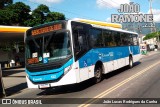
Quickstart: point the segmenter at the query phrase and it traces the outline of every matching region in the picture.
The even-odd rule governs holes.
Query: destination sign
[[[53,25],[41,28],[37,29],[31,31],[31,35],[34,36],[45,33],[53,31],[60,30],[62,29],[62,24],[57,24]]]
[[[28,59],[28,64],[34,64],[39,62],[38,58],[30,58],[32,59]]]

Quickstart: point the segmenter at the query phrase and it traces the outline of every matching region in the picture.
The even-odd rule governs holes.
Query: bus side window
[[[116,46],[116,42],[114,40],[114,33],[113,33],[110,31],[105,30],[104,32],[103,30],[103,34],[105,46]]]
[[[133,38],[132,34],[128,34],[128,37],[129,45],[133,45]]]
[[[129,45],[134,45],[133,39],[133,35],[132,34],[128,34],[129,36],[128,41],[129,39]]]
[[[132,35],[133,39],[133,45],[138,45],[138,39],[137,35],[134,34]]]
[[[124,46],[129,45],[131,45],[130,35],[126,33],[121,33],[121,37],[122,43]]]
[[[90,40],[89,38],[90,42],[90,46],[93,47],[100,47],[104,46],[103,43],[104,45],[102,35],[102,31],[98,29],[93,29],[95,28],[91,29],[90,30]]]
[[[113,34],[115,43],[116,43],[116,46],[121,46],[122,44],[120,36],[120,33],[115,31]]]

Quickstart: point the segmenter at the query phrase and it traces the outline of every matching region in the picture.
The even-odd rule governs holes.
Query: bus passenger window
[[[124,46],[129,45],[131,45],[130,41],[131,42],[129,35],[130,34],[125,33],[121,33],[121,37],[122,43]]]
[[[114,35],[114,40],[116,44],[116,46],[121,46],[122,44],[120,36],[120,33],[115,31],[113,37]]]
[[[114,34],[110,31],[103,31],[103,34],[105,46],[116,46],[116,44],[114,40]]]
[[[135,35],[132,35],[133,39],[133,45],[138,45],[138,40],[137,35],[133,34]]]
[[[91,29],[90,32],[90,46],[93,47],[102,47],[103,45],[102,31],[98,29]]]

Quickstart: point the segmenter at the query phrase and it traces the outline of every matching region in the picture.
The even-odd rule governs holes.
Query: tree
[[[65,15],[61,13],[57,12],[50,12],[49,8],[45,5],[42,4],[40,5],[34,10],[33,9],[32,16],[32,20],[27,21],[28,24],[26,25],[33,26],[34,26],[45,23],[57,20],[64,20],[65,19]]]
[[[31,12],[30,8],[31,7],[27,5],[22,2],[17,2],[14,4],[6,5],[5,3],[4,6],[6,7],[0,10],[0,25],[14,25],[27,26],[31,26],[29,27],[35,26],[41,24],[43,24],[47,22],[58,20],[64,20],[65,18],[64,14],[57,12],[51,12],[47,6],[42,4],[37,7],[36,9]],[[4,0],[0,1],[0,2],[4,1],[8,1],[8,2],[11,0]],[[10,3],[12,3],[11,1]]]
[[[34,21],[36,21],[35,25],[42,24],[45,22],[47,14],[50,12],[49,8],[45,5],[42,4],[40,5],[34,10],[33,9],[32,16]]]
[[[30,17],[29,11],[30,12],[31,11],[29,6],[24,4],[25,3],[19,2],[14,3],[16,4],[9,5],[6,9],[6,10],[11,11],[13,11],[14,15],[12,18],[12,25],[19,25],[23,26],[25,21],[29,19]]]
[[[13,0],[0,0],[0,9],[3,9],[10,4],[14,3],[13,2]]]
[[[65,15],[61,13],[57,12],[49,12],[46,18],[45,22],[49,22],[57,20],[65,20]]]
[[[156,38],[159,37],[160,33],[160,30],[159,32],[155,32],[147,34],[143,39],[143,40],[147,40],[152,38]]]
[[[14,16],[14,15],[13,11],[1,10],[0,11],[0,25],[11,25],[12,23],[12,16]]]

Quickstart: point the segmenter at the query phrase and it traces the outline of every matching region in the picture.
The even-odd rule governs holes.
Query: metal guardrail
[[[0,65],[0,98],[2,98],[6,96],[4,86],[2,78],[2,74],[1,63]]]

